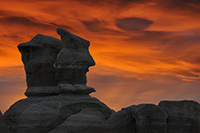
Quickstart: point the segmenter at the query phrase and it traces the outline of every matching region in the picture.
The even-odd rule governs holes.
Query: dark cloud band
[[[128,31],[138,31],[143,30],[147,28],[152,24],[153,24],[153,22],[149,20],[141,18],[137,18],[134,17],[130,18],[126,18],[117,20],[116,25],[117,27],[123,30]]]

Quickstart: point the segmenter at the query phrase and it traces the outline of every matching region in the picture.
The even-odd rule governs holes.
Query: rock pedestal
[[[200,104],[193,101],[161,101],[158,106],[151,104],[147,104],[133,105],[116,112],[97,99],[90,96],[89,94],[95,91],[95,89],[86,85],[87,81],[86,74],[89,70],[89,67],[96,65],[88,50],[90,43],[86,40],[71,33],[59,27],[56,32],[61,36],[61,40],[48,36],[38,34],[31,40],[29,42],[18,45],[18,48],[22,55],[22,59],[26,73],[27,89],[25,94],[28,98],[20,100],[15,103],[6,111],[4,115],[0,114],[0,132],[3,133],[200,133]]]
[[[77,122],[74,120],[81,121],[85,121],[84,123],[87,127],[91,124],[97,123],[98,122],[102,122],[109,118],[112,113],[110,109],[104,104],[99,101],[98,99],[90,97],[89,95],[60,95],[58,96],[33,97],[31,97],[19,101],[13,105],[11,107],[4,115],[4,119],[7,125],[9,125],[11,132],[23,133],[27,132],[32,133],[46,133],[52,131],[52,132],[61,130],[66,131],[67,130],[71,131],[74,127],[76,130],[79,125],[80,127],[79,123],[75,124]],[[84,117],[76,118],[83,115]],[[85,116],[84,116],[83,112],[86,112]],[[74,124],[69,125],[73,122]],[[65,130],[62,129],[66,128]]]

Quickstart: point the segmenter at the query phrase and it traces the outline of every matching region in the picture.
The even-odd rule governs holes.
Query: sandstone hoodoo
[[[18,45],[18,48],[21,53],[22,57],[22,59],[26,73],[26,79],[27,85],[28,87],[26,92],[26,96],[39,95],[47,95],[51,92],[48,91],[44,92],[44,91],[47,87],[50,88],[55,88],[54,86],[58,85],[57,84],[55,79],[55,75],[56,69],[52,66],[55,62],[58,52],[62,49],[60,40],[49,36],[46,36],[39,34],[32,39],[28,42],[26,43],[22,43]]]
[[[18,48],[21,53],[26,73],[27,89],[25,93],[27,98],[20,100],[15,103],[6,111],[4,115],[0,114],[0,133],[200,133],[200,104],[194,101],[161,101],[158,106],[153,104],[147,104],[133,105],[116,112],[112,110],[107,106],[96,98],[90,96],[89,94],[95,91],[95,89],[86,85],[87,81],[86,74],[89,70],[89,67],[94,66],[95,62],[89,52],[90,42],[67,31],[61,28],[57,28],[57,32],[60,36],[61,40],[56,38],[39,34],[28,42],[19,44]]]
[[[94,66],[96,64],[95,63],[88,50],[88,48],[90,44],[90,42],[67,31],[61,28],[57,28],[57,33],[61,36],[61,40],[62,48],[58,54],[55,62],[54,65],[56,68],[56,79],[58,83],[58,87],[60,87],[64,92],[69,93],[86,93],[88,94],[95,91],[93,88],[89,87],[86,86],[87,81],[86,77],[86,73],[87,73],[90,66]]]
[[[18,48],[22,55],[22,59],[26,73],[26,79],[28,87],[26,93],[25,91],[26,96],[46,95],[50,95],[70,93],[84,93],[88,94],[95,91],[94,88],[86,86],[87,79],[86,78],[86,74],[88,71],[90,66],[94,66],[95,63],[88,50],[90,42],[67,31],[61,28],[57,28],[57,32],[61,37],[61,41],[56,38],[39,34],[34,37],[31,41],[18,45]]]

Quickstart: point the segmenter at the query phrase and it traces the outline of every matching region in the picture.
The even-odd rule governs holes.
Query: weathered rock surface
[[[72,85],[74,84],[60,84],[57,86],[52,86],[36,87],[30,87],[26,90],[25,94],[30,97],[33,96],[49,96],[61,94],[88,94],[92,92],[95,92],[95,89],[91,87],[85,86],[87,85],[78,84]]]
[[[57,32],[61,37],[62,48],[58,54],[54,65],[57,69],[56,74],[56,79],[58,83],[59,84],[63,84],[61,85],[59,85],[62,89],[62,86],[64,84],[73,84],[73,85],[77,84],[81,84],[85,85],[87,82],[86,74],[88,71],[90,66],[94,66],[95,64],[94,60],[93,59],[88,50],[90,43],[90,42],[67,31],[61,28],[57,28]],[[83,88],[82,86],[81,91],[81,93],[85,92],[82,90],[86,89],[85,91],[90,93],[94,91],[95,90],[92,90],[89,92],[88,88]],[[79,92],[79,89],[77,89],[76,92]]]
[[[102,112],[97,109],[93,108],[87,108],[82,110],[76,114],[71,115],[69,118],[68,118],[61,124],[54,129],[49,132],[52,133],[64,133],[69,132],[80,133],[97,132],[97,133],[105,131],[102,128],[101,130],[102,122],[105,121],[105,117],[102,113]]]
[[[90,47],[90,42],[67,31],[61,28],[57,28],[57,33],[61,36],[61,40],[63,48],[62,49],[58,54],[56,61],[56,66],[59,68],[82,68],[86,67],[87,68],[95,65],[95,63],[93,59],[88,50],[89,45]]]
[[[21,100],[12,105],[8,111],[4,114],[3,118],[6,124],[6,129],[10,129],[11,132],[16,133],[26,132],[35,133],[48,133],[46,132],[55,133],[100,133],[199,133],[199,110],[199,104],[195,102],[178,101],[174,102],[168,101],[164,101],[160,102],[159,106],[151,104],[147,104],[133,105],[129,107],[121,109],[121,111],[115,112],[95,98],[90,97],[89,95],[84,95],[73,94],[69,95],[65,95],[34,97],[30,97],[26,99]],[[2,129],[2,125],[0,129]]]
[[[87,108],[76,114],[72,115],[61,124],[54,129],[49,132],[52,133],[58,133],[56,132],[63,133],[72,133],[70,132],[77,133],[136,133],[135,130],[135,122],[134,120],[127,111],[128,110],[124,109],[118,112],[113,112],[107,120],[99,109],[97,109]]]
[[[88,95],[79,95],[61,95],[57,96],[35,97],[30,97],[26,99],[21,100],[12,105],[9,110],[5,113],[4,118],[5,122],[9,128],[13,133],[21,133],[25,132],[34,133],[48,133],[46,132],[55,133],[72,133],[70,132],[79,133],[124,133],[135,133],[135,120],[131,117],[130,112],[124,109],[116,113],[104,104],[95,98],[93,98]]]
[[[136,132],[139,133],[167,133],[167,121],[168,116],[164,109],[161,108],[155,105],[151,104],[142,104],[138,105],[133,105],[127,108],[128,109],[129,109],[131,115],[136,121]]]
[[[108,119],[112,112],[107,106],[95,98],[93,98],[88,95],[60,95],[58,96],[35,97],[32,97],[18,101],[18,102],[11,106],[9,110],[5,113],[4,118],[5,122],[8,126],[12,132],[21,133],[25,132],[34,133],[43,133],[48,132],[60,125],[62,127],[63,123],[65,126],[65,122],[67,119],[68,123],[73,123],[73,121],[78,116],[82,116],[85,111],[89,113],[88,114],[86,113],[84,117],[85,118],[92,116],[97,116],[95,117],[93,123],[100,121],[97,118],[101,118],[101,120],[103,120]],[[87,128],[89,128],[88,122],[87,124],[86,122]]]
[[[95,89],[91,87],[86,86],[87,81],[86,77],[86,73],[89,71],[89,67],[95,65],[95,63],[88,50],[90,42],[71,33],[61,28],[57,28],[57,32],[61,37],[61,41],[53,37],[43,35],[39,34],[37,35],[27,43],[22,43],[17,46],[22,55],[22,59],[26,73],[26,79],[28,88],[24,94],[29,97],[32,96],[38,96],[51,95],[64,94],[68,93],[69,94],[88,94],[95,91]]]
[[[161,101],[159,104],[160,107],[164,109],[165,109],[168,114],[169,117],[167,123],[168,121],[168,133],[200,133],[200,104],[194,101],[190,101],[184,100],[186,101]]]
[[[5,123],[3,118],[2,115],[1,110],[0,112],[0,133],[11,133],[8,127]]]
[[[136,121],[131,115],[129,110],[125,108],[125,110],[123,107],[123,109],[117,112],[112,114],[109,119],[104,122],[102,127],[104,128],[104,132],[107,133],[136,133],[136,124],[135,120]]]
[[[28,88],[29,87],[52,86],[56,86],[57,84],[55,78],[55,69],[53,66],[54,62],[55,64],[56,57],[58,53],[61,49],[61,42],[60,40],[53,37],[52,37],[39,34],[32,39],[28,42],[26,43],[22,43],[18,45],[18,48],[22,55],[22,59],[26,73],[26,79]]]

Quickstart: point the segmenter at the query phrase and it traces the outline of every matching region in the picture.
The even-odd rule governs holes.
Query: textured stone
[[[124,109],[123,107],[123,109],[115,113],[116,112],[112,113],[112,115],[103,123],[102,128],[104,129],[104,133],[136,133],[136,124],[135,119],[131,116],[130,111],[130,110],[126,108]]]
[[[86,73],[89,71],[89,67],[95,65],[95,63],[88,50],[90,43],[86,40],[75,35],[61,28],[57,28],[57,32],[61,37],[61,41],[58,39],[49,36],[45,36],[40,34],[37,35],[27,43],[22,43],[17,46],[22,55],[22,61],[23,61],[26,73],[26,79],[28,88],[24,94],[29,97],[32,96],[57,95],[57,94],[74,93],[88,94],[95,91],[95,89],[91,87],[86,86],[87,81],[86,77]]]
[[[26,93],[25,91],[25,95],[30,97],[31,96],[49,96],[63,94],[88,94],[92,92],[95,92],[95,89],[82,84],[74,84],[76,85],[70,84],[60,84],[57,86],[51,86],[35,87],[31,87],[27,88]]]
[[[186,101],[161,101],[159,104],[159,106],[166,110],[169,116],[168,121],[168,133],[199,133],[200,131],[200,104],[194,101],[190,101],[184,100]]]
[[[83,112],[88,108],[92,110],[98,110],[101,115],[105,118],[103,119],[108,119],[112,112],[107,106],[95,98],[93,98],[88,95],[79,95],[75,94],[77,95],[61,95],[57,96],[35,97],[30,97],[26,99],[19,101],[10,107],[10,109],[6,112],[4,116],[5,120],[6,123],[12,132],[20,133],[24,132],[35,133],[35,132],[39,133],[43,133],[48,132],[55,128],[59,125],[61,124],[71,116],[74,115],[78,115],[79,112]],[[85,114],[86,118],[89,114]]]
[[[155,105],[151,104],[142,104],[138,105],[133,105],[127,108],[130,110],[131,114],[132,117],[135,118],[136,122],[136,129],[137,133],[167,133],[167,120],[168,116],[164,109],[161,108]]]
[[[0,112],[0,133],[11,133],[7,125],[5,124],[4,119],[2,116],[1,110]]]
[[[22,59],[26,73],[26,79],[28,88],[29,87],[48,86],[56,86],[57,84],[56,80],[55,79],[55,69],[53,66],[53,65],[55,62],[56,57],[58,53],[61,49],[61,42],[60,40],[49,36],[45,36],[40,34],[37,34],[33,39],[26,43],[22,43],[18,45],[18,48],[22,55]]]
[[[135,130],[135,122],[133,118],[132,119],[129,113],[126,109],[124,109],[118,112],[113,112],[111,116],[107,119],[105,117],[99,109],[91,108],[87,108],[85,109],[80,111],[79,113],[75,114],[72,115],[61,124],[49,132],[52,133],[58,133],[56,132],[63,133],[88,133],[136,133]]]
[[[56,61],[56,66],[59,68],[80,68],[87,68],[90,66],[94,66],[95,64],[95,63],[88,50],[88,48],[90,44],[90,42],[67,31],[61,28],[57,28],[57,33],[61,36],[61,40],[63,48],[62,49],[58,54]]]
[[[88,94],[92,92],[95,92],[95,89],[91,87],[85,86],[87,85],[78,84],[74,84],[74,85],[76,89],[76,93],[83,94]]]
[[[60,51],[57,56],[56,61],[54,65],[57,69],[56,76],[56,78],[59,84],[81,84],[85,85],[87,83],[86,74],[89,70],[89,67],[95,65],[95,63],[88,50],[88,48],[90,44],[90,42],[69,32],[61,28],[57,28],[57,32],[61,37],[61,42],[63,47]],[[85,88],[80,88],[81,92],[83,92],[83,89]],[[84,90],[87,91],[88,93],[88,90]],[[77,91],[79,90],[78,88]]]
[[[59,88],[56,86],[44,86],[42,87],[31,87],[27,88],[26,93],[25,91],[25,95],[30,97],[31,96],[44,96],[53,95],[57,95],[62,92],[61,88]]]
[[[104,120],[105,122],[105,117],[102,113],[102,112],[97,109],[93,108],[86,108],[82,110],[76,114],[71,115],[69,118],[68,118],[61,124],[57,127],[51,131],[49,132],[52,133],[66,133],[70,132],[79,133],[96,133],[103,132],[103,129],[101,129],[102,123]]]

